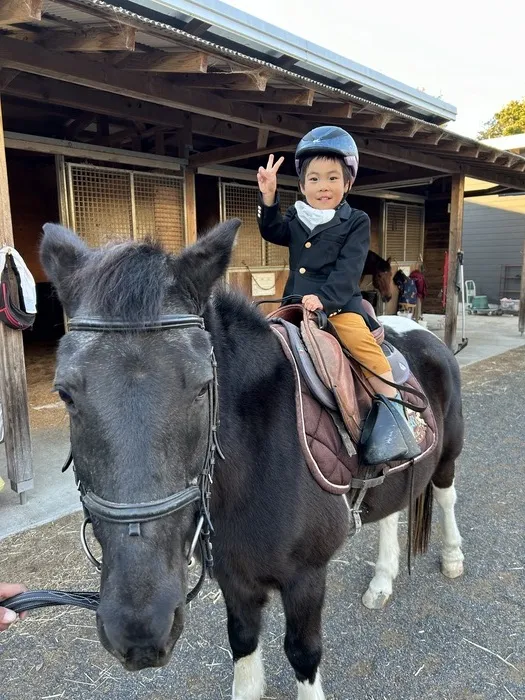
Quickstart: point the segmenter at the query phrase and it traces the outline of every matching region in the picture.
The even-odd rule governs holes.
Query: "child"
[[[359,157],[357,147],[352,137],[340,127],[323,126],[314,129],[302,138],[295,152],[295,164],[305,202],[297,201],[282,217],[276,195],[278,170],[285,159],[281,157],[274,165],[274,156],[270,155],[266,168],[260,166],[257,176],[261,196],[258,208],[258,222],[261,234],[266,241],[289,247],[289,275],[283,296],[300,295],[305,308],[310,311],[325,310],[341,340],[355,358],[380,377],[363,370],[375,392],[389,398],[400,398],[396,390],[383,382],[381,378],[393,381],[390,365],[370,332],[371,321],[363,308],[359,282],[370,245],[370,219],[364,212],[351,208],[345,199],[356,177]],[[391,402],[400,411],[396,422],[399,439],[392,440],[391,436],[373,434],[374,446],[367,450],[369,465],[397,459],[410,459],[421,453],[401,406]]]

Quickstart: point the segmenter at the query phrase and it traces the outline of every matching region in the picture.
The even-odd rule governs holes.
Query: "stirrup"
[[[412,459],[421,454],[421,450],[408,424],[392,401],[382,394],[377,394],[374,398],[372,406],[367,417],[360,437],[358,452],[361,464],[372,466],[392,461],[404,461]]]

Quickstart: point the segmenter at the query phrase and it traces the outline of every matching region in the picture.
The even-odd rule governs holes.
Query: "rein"
[[[192,563],[196,548],[200,546],[201,574],[194,588],[187,594],[186,603],[190,602],[198,595],[206,577],[206,571],[212,579],[214,565],[211,538],[213,531],[210,512],[211,491],[217,455],[224,459],[217,437],[218,421],[218,384],[216,359],[213,350],[210,358],[214,377],[208,388],[209,417],[206,456],[196,484],[192,484],[181,490],[164,498],[145,502],[126,503],[114,502],[103,499],[83,484],[77,475],[71,450],[62,469],[63,473],[72,465],[84,512],[84,519],[80,533],[81,545],[89,561],[100,573],[102,565],[91,552],[86,537],[86,529],[93,517],[116,525],[128,525],[128,536],[141,537],[141,523],[154,521],[177,512],[194,503],[199,503],[195,529],[187,557],[188,565]],[[92,332],[152,332],[174,329],[197,328],[205,330],[204,319],[196,315],[163,315],[154,322],[134,323],[117,320],[106,321],[102,319],[74,317],[69,321],[69,332],[87,331]],[[58,605],[73,605],[93,610],[98,608],[100,597],[98,592],[42,591],[22,593],[2,601],[2,605],[18,613],[42,607]]]

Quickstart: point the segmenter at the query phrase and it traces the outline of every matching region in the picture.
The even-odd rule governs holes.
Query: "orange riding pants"
[[[342,342],[353,356],[357,360],[377,374],[382,375],[391,371],[389,363],[365,322],[362,316],[356,313],[342,313],[331,317],[329,319],[335,328]],[[366,377],[373,376],[370,372],[363,370]]]

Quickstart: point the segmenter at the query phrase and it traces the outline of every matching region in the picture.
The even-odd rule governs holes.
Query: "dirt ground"
[[[56,394],[52,392],[53,380],[55,368],[55,361],[56,343],[47,343],[42,342],[28,344],[25,349],[26,371],[28,391],[30,426],[32,431],[40,429],[59,427],[67,421],[67,415],[63,405]]]
[[[458,523],[464,539],[466,570],[464,577],[451,582],[439,574],[439,530],[436,526],[429,554],[419,559],[410,578],[403,563],[391,603],[381,612],[366,610],[359,601],[372,574],[377,544],[377,529],[373,526],[348,542],[331,564],[324,626],[325,654],[322,669],[327,700],[525,700],[525,604],[524,495],[525,467],[523,426],[525,383],[525,349],[518,349],[462,370],[467,431],[466,445],[458,466]],[[98,700],[163,700],[231,697],[231,664],[222,597],[214,584],[209,582],[189,610],[185,631],[167,668],[128,674],[103,649],[98,641],[92,612],[69,608],[48,608],[33,614],[0,637],[0,700]],[[0,578],[25,582],[30,588],[98,589],[98,575],[84,559],[78,540],[79,513],[4,540],[0,544]],[[263,640],[268,685],[267,700],[295,698],[293,676],[282,651],[284,617],[276,599],[269,606]],[[46,367],[42,366],[42,382],[35,381],[31,396],[44,401]],[[400,530],[402,547],[406,537],[406,520],[403,516]]]

